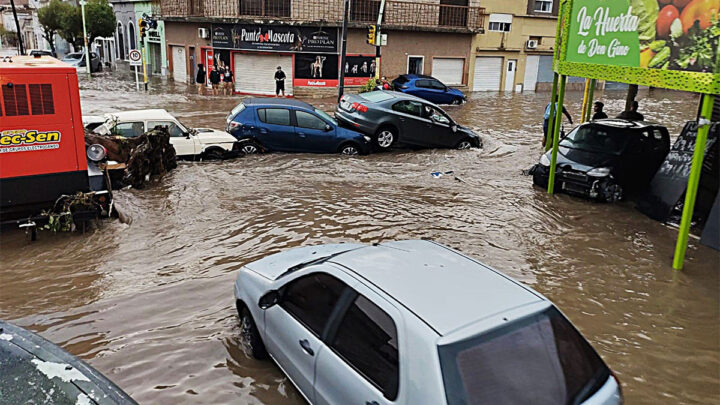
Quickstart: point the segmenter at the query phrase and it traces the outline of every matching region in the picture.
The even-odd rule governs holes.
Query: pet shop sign
[[[329,27],[318,27],[275,25],[221,24],[212,26],[212,48],[244,50],[272,51],[283,52],[338,53],[338,29]]]

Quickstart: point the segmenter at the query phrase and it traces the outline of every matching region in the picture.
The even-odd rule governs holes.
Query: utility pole
[[[85,50],[86,68],[87,76],[89,80],[91,77],[91,73],[90,52],[88,42],[86,27],[85,10],[85,6],[88,2],[85,0],[80,0],[79,3],[81,5],[81,9],[83,28],[83,33]]]
[[[384,11],[385,5],[385,0],[381,0],[378,17],[376,25],[376,36],[375,40],[376,48],[376,67],[375,78],[378,79],[380,78],[381,42],[382,33],[381,32],[381,26],[383,18]]]
[[[24,55],[25,53],[23,41],[21,33],[21,30],[17,14],[15,5],[14,0],[10,0],[13,14],[16,26],[18,41],[18,47],[20,55]]]
[[[344,0],[344,13],[342,31],[341,49],[340,70],[338,90],[338,103],[343,96],[344,90],[344,69],[346,58],[347,29],[349,14],[350,0]]]

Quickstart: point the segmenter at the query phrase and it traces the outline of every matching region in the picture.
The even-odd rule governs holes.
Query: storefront
[[[229,24],[213,24],[211,38],[213,63],[231,68],[234,74],[234,92],[239,93],[269,95],[275,95],[275,72],[279,66],[286,75],[285,86],[285,95],[292,95],[297,87],[324,88],[337,87],[339,79],[339,31],[337,27],[321,27],[277,25]],[[371,74],[370,61],[357,59],[347,61],[345,70],[355,73],[349,74],[349,79],[366,74],[363,84]],[[374,75],[374,59],[371,66]]]

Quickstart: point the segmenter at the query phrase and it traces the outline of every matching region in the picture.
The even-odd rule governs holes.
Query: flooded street
[[[429,150],[401,151],[357,157],[298,154],[269,154],[222,162],[185,162],[164,178],[143,189],[116,192],[116,201],[133,219],[131,226],[106,220],[100,229],[84,234],[40,234],[38,242],[28,243],[21,232],[9,232],[0,236],[0,318],[29,328],[84,359],[142,404],[175,404],[184,403],[301,404],[302,398],[273,362],[253,360],[241,347],[232,284],[242,264],[297,246],[336,242],[369,242],[429,238],[460,250],[531,286],[555,302],[585,335],[619,377],[628,404],[704,404],[720,401],[720,254],[691,238],[684,272],[673,272],[671,265],[677,231],[643,216],[630,201],[616,205],[592,203],[564,195],[550,196],[532,185],[532,178],[520,174],[539,158],[542,115],[550,94],[491,94],[472,94],[467,104],[446,109],[458,122],[479,131],[486,145],[482,151]],[[199,96],[183,85],[156,83],[150,94],[136,92],[130,77],[119,81],[106,73],[90,82],[80,81],[84,116],[126,109],[165,108],[189,126],[224,128],[226,115],[240,98]],[[640,111],[649,119],[667,125],[673,138],[697,110],[697,98],[686,93],[640,90]],[[625,92],[598,91],[610,116],[622,111]],[[582,92],[568,92],[566,105],[575,120],[579,118]],[[335,108],[332,99],[308,100],[328,112]],[[454,171],[454,175],[432,178],[431,171]]]

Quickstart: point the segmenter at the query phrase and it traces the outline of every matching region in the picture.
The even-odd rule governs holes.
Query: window
[[[424,68],[424,56],[408,56],[408,67],[407,74],[423,74]]]
[[[52,84],[29,84],[30,103],[33,116],[34,115],[41,115],[54,114],[54,105],[52,89]]]
[[[551,13],[552,11],[553,5],[553,1],[551,0],[535,0],[534,7],[534,11],[540,13]]]
[[[350,365],[381,391],[387,399],[393,400],[397,397],[399,376],[398,345],[397,330],[394,322],[391,317],[380,308],[363,296],[358,295],[354,302],[349,308],[339,326],[332,343],[331,348]]]
[[[431,80],[430,83],[430,87],[434,89],[441,90],[445,90],[446,86],[440,82],[436,80]]]
[[[132,22],[128,22],[128,51],[136,49],[136,37],[135,30],[134,26]]]
[[[380,0],[351,0],[350,13],[350,21],[367,22],[376,22],[379,11],[380,4]]]
[[[303,128],[320,130],[324,130],[325,126],[328,124],[316,116],[312,114],[302,111],[296,111],[297,126]]]
[[[179,127],[177,123],[170,121],[148,121],[147,126],[148,130],[152,130],[157,126],[163,126],[168,127],[168,131],[171,137],[180,137],[185,136],[185,132],[183,128]]]
[[[431,88],[431,81],[429,80],[417,80],[415,83],[416,87],[423,88]]]
[[[449,124],[450,120],[440,111],[433,107],[428,105],[424,105],[424,116],[432,120],[433,122],[445,124]]]
[[[421,103],[412,101],[405,100],[395,103],[392,107],[392,109],[399,112],[412,115],[419,117],[421,116],[422,108]]]
[[[315,113],[319,115],[319,116],[332,123],[336,126],[338,126],[338,122],[332,117],[323,111],[318,109],[314,109]]]
[[[27,92],[25,84],[11,84],[10,83],[2,85],[2,95],[6,116],[18,116],[29,115]]]
[[[438,20],[440,26],[466,26],[468,18],[468,0],[440,0],[439,21]]]
[[[489,21],[489,31],[508,32],[511,30],[512,20],[512,15],[508,14],[490,14]]]
[[[258,109],[258,115],[260,120],[265,123],[277,125],[283,125],[290,126],[290,111],[286,109],[270,108],[272,109]]]
[[[509,404],[579,404],[595,393],[611,376],[608,368],[589,344],[557,309],[551,308],[543,312],[529,316],[499,329],[438,348],[448,405],[486,403],[502,405]]]
[[[322,334],[326,322],[345,287],[343,282],[325,273],[314,273],[294,280],[287,284],[283,289],[280,305],[283,308],[318,337]]]
[[[141,136],[144,132],[144,126],[143,122],[127,122],[125,123],[117,123],[111,132],[114,136],[115,135],[126,137],[136,137]]]
[[[263,16],[282,17],[290,17],[291,13],[291,0],[240,0],[240,14],[243,15]]]

